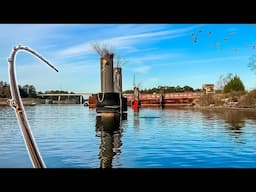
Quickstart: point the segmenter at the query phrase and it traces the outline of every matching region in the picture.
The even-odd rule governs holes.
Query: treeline
[[[53,90],[42,92],[37,92],[35,86],[33,85],[29,85],[27,84],[23,86],[19,85],[18,86],[20,92],[20,96],[23,98],[28,98],[28,97],[32,98],[36,98],[37,96],[37,94],[43,94],[43,93],[47,94],[56,93],[54,94],[63,93],[70,93],[72,94],[73,92],[64,91],[60,90]],[[7,82],[1,81],[0,82],[0,98],[10,98],[11,96],[10,90],[10,86]]]
[[[185,85],[187,86],[182,87],[178,86],[174,87],[175,86],[160,86],[152,88],[146,89],[141,89],[140,92],[143,93],[165,93],[182,92],[191,92],[202,91],[199,89],[193,89],[192,87]],[[127,90],[125,91],[123,92],[125,93],[133,93],[134,90]]]
[[[37,95],[36,88],[32,85],[23,85],[25,86],[18,85],[18,86],[20,93],[21,97],[23,98],[32,97],[36,97]],[[11,96],[10,89],[10,85],[6,82],[0,81],[0,98],[9,98]]]
[[[7,82],[0,81],[0,98],[9,98],[10,96],[10,89],[8,84],[7,83]]]

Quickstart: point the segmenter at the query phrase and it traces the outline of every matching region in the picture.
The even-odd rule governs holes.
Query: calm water
[[[95,168],[102,167],[125,168],[205,168],[231,167],[242,168],[252,167],[256,168],[256,114],[253,112],[218,110],[220,111],[199,111],[176,109],[141,109],[137,114],[129,109],[128,114],[128,119],[121,122],[119,127],[119,118],[113,119],[96,118],[96,111],[80,105],[37,105],[39,106],[26,107],[27,115],[29,119],[32,130],[43,158],[47,167],[52,168]],[[32,167],[19,129],[14,111],[9,107],[0,107],[0,168],[28,168]]]

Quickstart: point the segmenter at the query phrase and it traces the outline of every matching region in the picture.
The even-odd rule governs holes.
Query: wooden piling
[[[100,69],[101,79],[101,92],[105,93],[106,92],[112,92],[114,91],[113,74],[113,60],[114,54],[108,54],[104,57],[101,57],[101,65]]]
[[[122,71],[121,67],[114,67],[114,78],[113,76],[114,80],[114,92],[122,93]]]

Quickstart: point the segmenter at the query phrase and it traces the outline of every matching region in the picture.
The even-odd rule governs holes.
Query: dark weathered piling
[[[101,68],[100,66],[101,72],[101,93],[98,93],[97,95],[96,112],[99,113],[109,112],[110,113],[120,112],[120,96],[118,92],[114,92],[113,70],[113,60],[114,54],[112,53],[107,52],[100,58],[101,64],[100,62]]]
[[[93,47],[101,57],[100,60],[100,76],[101,88],[101,92],[96,95],[96,112],[99,113],[122,113],[123,111],[127,111],[127,100],[123,98],[122,91],[122,72],[121,67],[117,66],[118,67],[113,68],[114,55],[110,50],[103,46],[103,47],[96,43]]]
[[[114,92],[122,93],[122,68],[120,67],[114,67]]]
[[[101,72],[101,92],[106,93],[114,92],[113,72],[113,60],[114,54],[110,53],[112,54],[107,54],[103,57],[101,57],[100,61],[101,61],[100,65],[102,66],[100,68]]]
[[[97,98],[96,108],[96,112],[98,113],[109,112],[113,113],[118,112],[120,112],[120,97],[119,93],[111,92],[109,93],[98,93],[96,98]]]
[[[120,67],[114,67],[114,92],[116,92],[120,94],[120,96],[121,102],[120,100],[121,108],[121,112],[123,115],[122,114],[122,119],[127,119],[127,114],[125,114],[127,111],[127,98],[123,97],[122,92],[122,68]]]

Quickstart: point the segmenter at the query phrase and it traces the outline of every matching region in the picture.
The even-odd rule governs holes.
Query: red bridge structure
[[[161,105],[166,106],[170,106],[177,105],[175,106],[184,105],[190,105],[192,104],[194,100],[199,98],[206,93],[202,92],[179,92],[177,93],[152,93],[154,94],[140,93],[139,96],[139,100],[142,107],[145,106],[156,106]],[[126,97],[128,101],[128,105],[131,105],[134,99],[134,95],[132,94],[123,94],[124,97]]]
[[[205,92],[177,92],[175,93],[151,93],[139,93],[139,98],[140,106],[143,107],[163,106],[183,106],[192,105],[192,104],[194,100],[200,98],[203,94],[204,96]],[[124,93],[123,96],[127,98],[127,102],[129,106],[131,106],[134,100],[134,95],[133,93],[127,94],[129,93]],[[89,107],[91,108],[95,108],[96,106],[96,96],[97,95],[93,94],[89,97]]]

